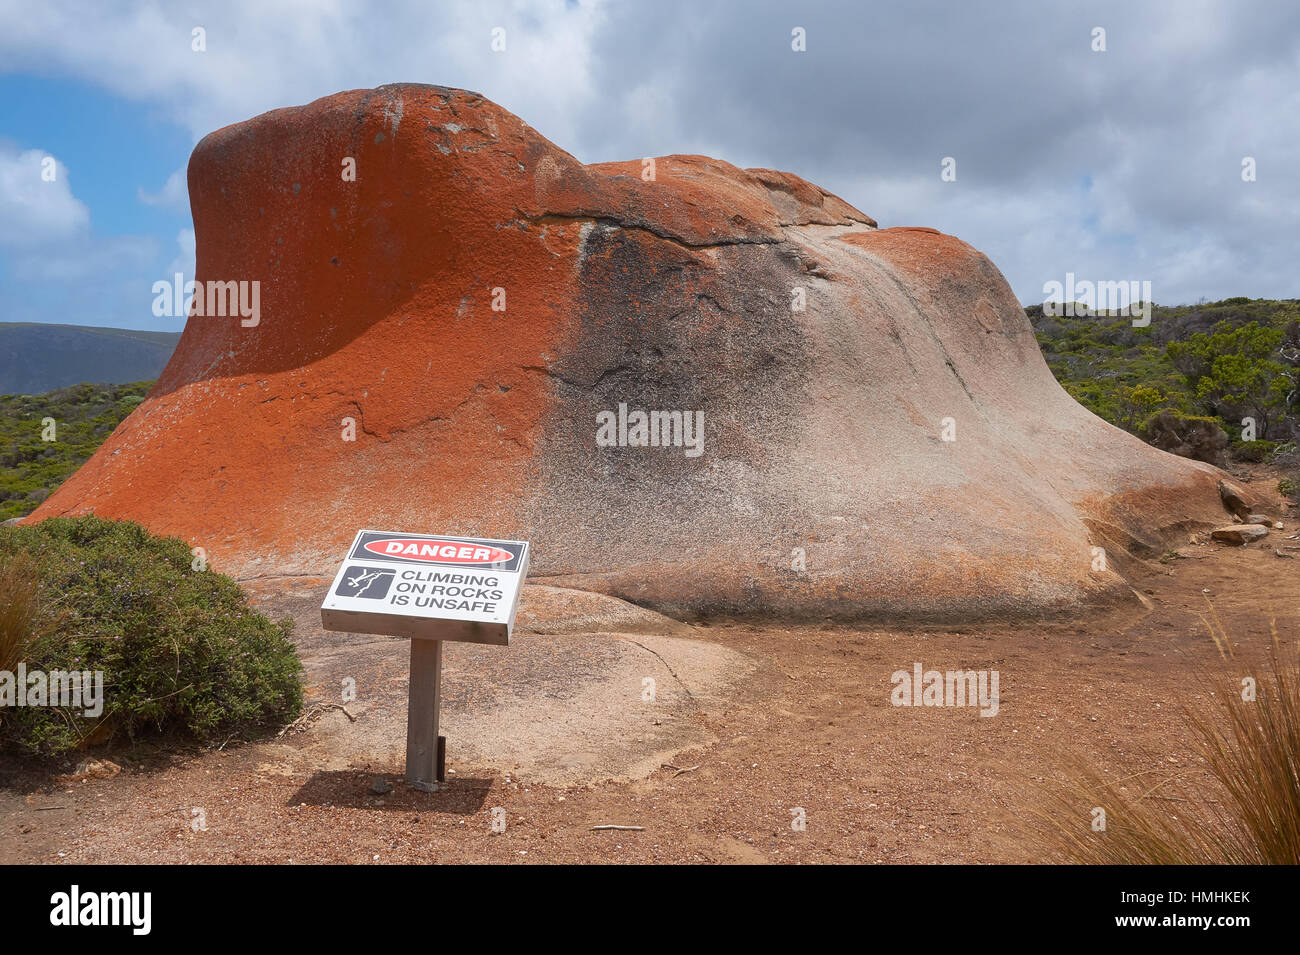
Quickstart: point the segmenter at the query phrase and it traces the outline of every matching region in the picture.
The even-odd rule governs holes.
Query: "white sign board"
[[[326,630],[392,635],[417,639],[448,640],[508,646],[521,588],[529,567],[529,544],[525,542],[363,530],[358,533],[320,608]]]

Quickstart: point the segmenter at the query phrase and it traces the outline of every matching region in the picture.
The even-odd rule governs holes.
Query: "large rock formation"
[[[992,262],[963,242],[926,228],[877,229],[870,217],[797,176],[688,155],[620,163],[583,165],[508,112],[473,93],[430,86],[396,85],[337,95],[216,131],[198,145],[188,167],[200,281],[259,281],[261,321],[191,316],[176,354],[147,400],[35,516],[86,512],[133,519],[206,548],[216,567],[243,577],[330,572],[358,527],[532,539],[535,581],[611,594],[674,614],[733,612],[952,620],[1062,610],[1130,591],[1115,569],[1126,548],[1159,546],[1175,529],[1223,519],[1213,468],[1159,452],[1091,415],[1062,392],[1044,363],[1024,313]],[[601,446],[597,429],[624,405],[635,430],[637,410],[703,412],[702,454],[687,447]],[[1092,547],[1106,547],[1111,561],[1102,570]]]

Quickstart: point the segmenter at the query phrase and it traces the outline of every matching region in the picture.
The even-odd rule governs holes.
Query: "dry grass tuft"
[[[1048,794],[1046,810],[1036,813],[1043,845],[1059,861],[1096,864],[1300,864],[1300,672],[1295,651],[1282,649],[1274,622],[1268,665],[1259,676],[1244,670],[1237,662],[1229,639],[1212,605],[1203,619],[1220,654],[1222,669],[1199,680],[1212,694],[1183,706],[1183,714],[1205,768],[1194,775],[1158,769],[1119,779],[1108,778],[1097,767],[1083,762],[1068,768],[1062,790]],[[1104,811],[1104,831],[1093,828],[1098,809]],[[1245,679],[1255,680],[1252,695]]]
[[[22,555],[10,556],[0,555],[0,671],[12,671],[22,659],[37,611],[39,578],[33,560]]]

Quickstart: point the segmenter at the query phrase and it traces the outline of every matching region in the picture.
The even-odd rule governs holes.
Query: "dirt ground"
[[[251,589],[266,611],[296,616],[312,706],[304,722],[277,739],[167,756],[142,748],[97,754],[123,767],[112,778],[53,779],[7,768],[0,790],[0,863],[854,862],[883,863],[1019,863],[1042,858],[1026,820],[1045,803],[1041,787],[1074,759],[1085,759],[1116,775],[1159,767],[1202,773],[1178,707],[1208,692],[1198,675],[1214,669],[1218,656],[1204,620],[1212,608],[1238,648],[1237,670],[1246,673],[1271,641],[1271,620],[1282,640],[1293,645],[1300,634],[1300,539],[1300,511],[1272,508],[1286,528],[1246,548],[1191,542],[1128,575],[1145,600],[1067,623],[939,630],[762,627],[739,623],[654,628],[653,615],[619,617],[634,633],[519,633],[510,648],[447,645],[443,718],[453,772],[446,792],[422,794],[403,785],[407,641],[319,631],[320,580],[264,581]],[[927,669],[987,669],[999,672],[999,712],[985,719],[977,709],[891,706],[891,674],[917,662]],[[356,680],[357,700],[335,707],[348,677]],[[392,787],[384,796],[371,791],[377,775]]]

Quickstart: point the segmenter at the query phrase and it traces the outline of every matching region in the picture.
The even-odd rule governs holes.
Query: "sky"
[[[219,3],[0,1],[0,319],[179,331],[184,319],[152,316],[153,284],[180,272],[192,279],[195,242],[184,173],[191,149],[207,132],[275,108],[302,104],[341,90],[415,81],[474,90],[506,107],[584,163],[698,152],[737,164],[789,170],[844,198],[886,226],[925,225],[961,237],[993,258],[1023,304],[1041,302],[1048,282],[1147,281],[1160,305],[1235,297],[1300,298],[1300,4],[1293,0],[1057,3],[1042,0],[779,2],[528,0],[509,2],[226,0]],[[506,48],[492,49],[499,28]]]

